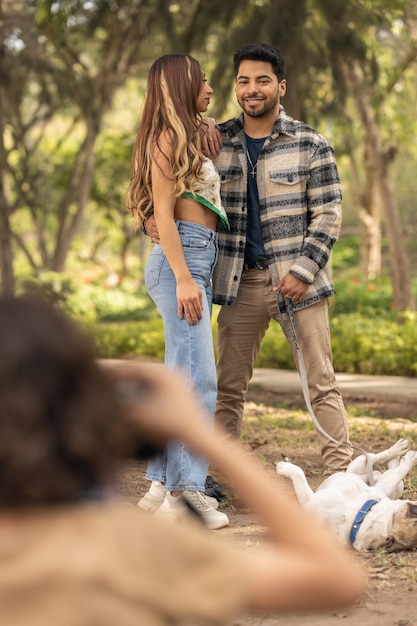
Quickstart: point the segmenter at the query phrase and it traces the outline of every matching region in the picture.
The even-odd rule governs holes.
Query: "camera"
[[[151,389],[145,383],[141,383],[136,380],[123,379],[116,382],[116,391],[119,399],[124,406],[137,403],[144,399],[151,393]],[[165,448],[165,443],[149,441],[149,437],[145,432],[141,438],[137,428],[135,426],[134,441],[131,450],[130,457],[137,460],[147,460],[162,453]]]
[[[151,392],[149,388],[145,383],[140,383],[136,380],[134,381],[125,379],[116,382],[116,388],[117,394],[120,400],[124,403],[134,403],[143,399]]]

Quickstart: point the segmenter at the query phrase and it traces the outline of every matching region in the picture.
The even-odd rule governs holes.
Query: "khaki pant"
[[[269,271],[255,269],[243,271],[236,302],[230,306],[223,306],[218,316],[217,363],[218,391],[215,419],[236,437],[240,436],[245,398],[249,382],[252,376],[254,363],[262,340],[272,318],[279,323],[292,349],[295,362],[298,366],[297,350],[292,338],[290,321],[287,314],[283,315],[284,327],[276,305],[276,298]],[[334,374],[331,351],[327,299],[294,313],[297,338],[304,360],[312,407],[320,425],[330,436],[342,443],[349,443],[348,427],[344,405]],[[350,448],[336,444],[318,432],[323,460],[329,471],[345,470],[351,459],[352,453]]]

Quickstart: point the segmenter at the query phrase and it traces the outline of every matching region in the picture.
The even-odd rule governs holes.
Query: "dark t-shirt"
[[[250,174],[254,168],[256,172],[256,164],[258,157],[266,138],[252,138],[246,135],[246,141],[250,159],[248,157],[247,198],[248,205],[246,242],[244,263],[252,263],[266,256],[263,243],[260,216],[259,200],[256,177]]]

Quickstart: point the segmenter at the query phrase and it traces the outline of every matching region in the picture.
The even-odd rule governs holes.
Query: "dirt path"
[[[259,615],[233,620],[233,626],[299,626],[417,626],[417,551],[388,555],[382,552],[365,554],[354,553],[351,557],[366,561],[369,567],[370,585],[367,594],[357,606],[339,612],[311,615],[271,616]],[[310,419],[303,410],[295,411],[275,407],[283,402],[283,397],[255,386],[249,392],[245,415],[243,439],[249,453],[256,454],[265,464],[265,470],[275,475],[275,462],[285,457],[303,467],[313,489],[322,481],[322,467],[316,435],[310,424]],[[404,418],[386,419],[386,408],[377,400],[368,399],[366,408],[352,400],[351,409],[356,414],[366,409],[366,416],[350,417],[351,439],[367,450],[379,451],[391,445],[401,436],[408,436],[413,440],[412,447],[417,448],[417,425]],[[263,526],[258,523],[255,517],[234,498],[230,497],[221,507],[229,516],[231,526],[218,532],[249,550],[260,543],[267,541]],[[126,502],[134,506],[147,487],[144,477],[144,464],[132,463],[126,467],[121,479],[121,486]],[[406,498],[417,500],[417,468],[406,485]],[[299,401],[289,395],[285,399],[289,406],[300,406]],[[407,407],[402,404],[401,413],[396,411],[396,415],[407,415]],[[369,416],[371,404],[371,414],[384,415],[385,419]]]

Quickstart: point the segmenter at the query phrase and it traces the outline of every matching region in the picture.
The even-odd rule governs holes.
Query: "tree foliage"
[[[13,251],[20,250],[34,273],[42,269],[62,271],[79,232],[87,235],[88,243],[80,254],[97,261],[99,248],[106,242],[106,230],[116,229],[121,270],[126,271],[126,252],[134,234],[123,208],[123,194],[129,175],[129,156],[148,67],[159,54],[175,51],[191,53],[200,60],[215,89],[215,116],[223,116],[236,107],[232,93],[233,80],[232,51],[249,41],[264,41],[280,46],[287,61],[289,88],[284,103],[290,113],[329,133],[339,155],[343,153],[351,160],[350,179],[357,203],[371,215],[376,202],[368,190],[376,188],[375,165],[379,158],[386,166],[385,175],[389,177],[391,165],[402,141],[410,146],[409,124],[416,124],[414,111],[416,66],[416,8],[405,0],[242,0],[238,3],[217,0],[3,0],[0,27],[0,259],[3,290],[13,290]],[[394,238],[401,238],[401,223],[393,226],[390,242],[393,260],[398,256]],[[391,202],[386,220],[393,214],[400,217],[396,206]],[[376,150],[372,151],[370,127],[376,131]],[[360,110],[365,100],[368,126]],[[357,91],[353,90],[352,76],[358,77]]]

